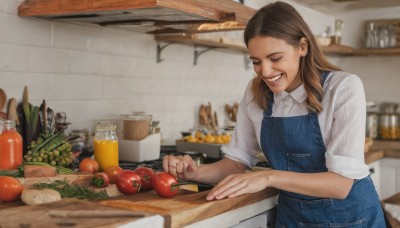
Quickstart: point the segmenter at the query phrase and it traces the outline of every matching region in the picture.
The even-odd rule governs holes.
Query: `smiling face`
[[[299,46],[295,46],[288,44],[285,40],[271,37],[269,36],[257,36],[249,40],[248,47],[248,51],[253,64],[254,69],[258,76],[260,76],[273,93],[279,93],[285,91],[290,92],[297,88],[302,83],[299,72],[300,58],[307,54],[307,42],[305,38],[302,38]]]

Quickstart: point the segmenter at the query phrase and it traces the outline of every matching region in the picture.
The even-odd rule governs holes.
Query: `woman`
[[[259,191],[271,186],[280,190],[277,209],[276,227],[385,227],[383,212],[367,166],[364,162],[365,119],[366,107],[362,82],[357,76],[344,72],[327,62],[320,50],[309,28],[297,11],[287,3],[277,2],[263,7],[251,18],[244,32],[244,39],[257,76],[248,86],[239,106],[237,124],[230,144],[222,149],[225,154],[224,160],[211,164],[197,166],[189,156],[182,157],[168,156],[163,160],[164,170],[180,178],[209,183],[218,183],[207,196],[207,200],[221,199]],[[255,152],[262,149],[272,168],[271,170],[244,173],[246,169],[255,165],[256,161]]]

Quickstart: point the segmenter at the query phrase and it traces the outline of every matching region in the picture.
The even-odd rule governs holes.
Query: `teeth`
[[[280,74],[272,78],[267,79],[267,81],[272,82],[274,82],[281,78],[282,74]]]

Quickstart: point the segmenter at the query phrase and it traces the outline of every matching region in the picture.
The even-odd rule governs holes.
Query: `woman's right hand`
[[[166,155],[163,159],[163,166],[164,172],[170,173],[171,174],[179,178],[179,179],[192,180],[194,179],[197,169],[197,165],[192,158],[188,155],[181,156]]]

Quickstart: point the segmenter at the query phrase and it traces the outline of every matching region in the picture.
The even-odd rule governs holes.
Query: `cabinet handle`
[[[369,170],[370,174],[374,174],[375,173],[375,169],[374,168],[370,168]]]

